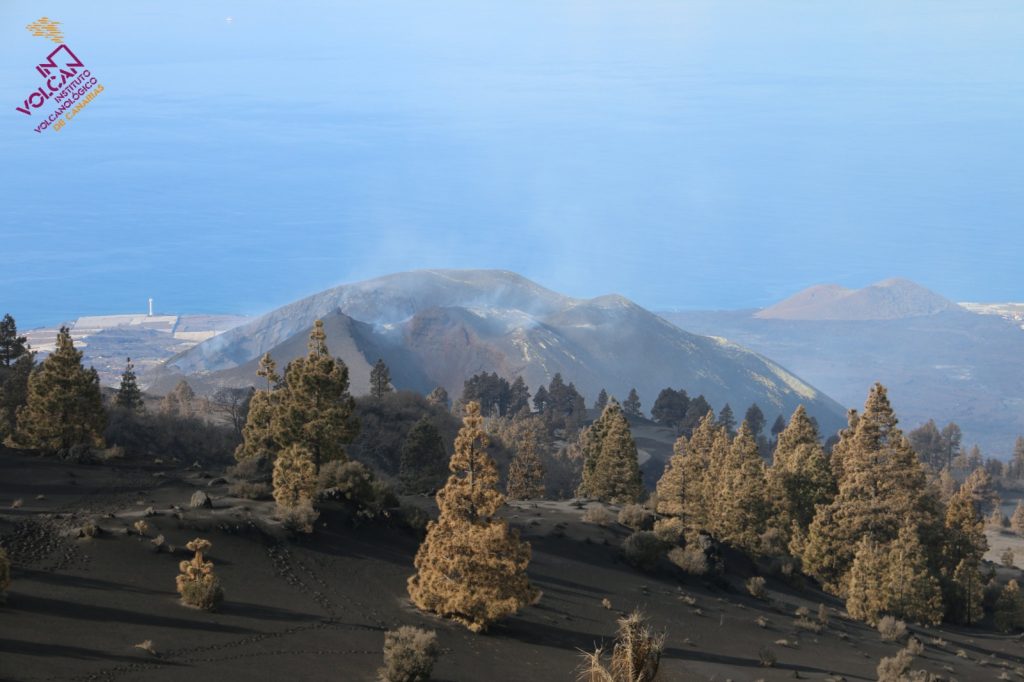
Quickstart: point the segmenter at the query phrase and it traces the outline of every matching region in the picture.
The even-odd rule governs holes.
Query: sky
[[[1024,300],[1019,261],[1024,249],[1024,5],[1014,1],[962,0],[836,3],[773,0],[573,1],[324,2],[108,1],[103,3],[3,1],[0,5],[0,250],[0,312],[12,312],[23,329],[91,314],[142,311],[151,295],[159,312],[259,313],[334,285],[402,270],[437,267],[509,269],[573,297],[620,293],[651,309],[759,308],[821,281],[858,287],[893,276],[910,278],[954,300]],[[14,110],[42,81],[34,68],[55,46],[24,28],[42,14],[61,22],[66,42],[105,89],[62,129],[33,132],[41,117]]]

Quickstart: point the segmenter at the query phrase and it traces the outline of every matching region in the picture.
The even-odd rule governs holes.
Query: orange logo
[[[64,36],[59,26],[61,22],[53,21],[46,17],[42,17],[36,21],[29,24],[26,27],[34,36],[43,37],[59,44],[63,43]]]

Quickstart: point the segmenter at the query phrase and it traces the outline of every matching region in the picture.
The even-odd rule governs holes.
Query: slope
[[[717,410],[729,401],[737,410],[757,401],[768,417],[791,412],[803,402],[829,432],[844,423],[844,409],[836,402],[770,360],[723,340],[691,335],[621,296],[611,295],[588,300],[573,299],[547,290],[513,273],[486,271],[426,271],[399,274],[337,288],[278,309],[170,360],[160,374],[149,377],[151,387],[169,385],[168,376],[192,375],[194,384],[245,385],[253,381],[255,359],[268,350],[281,364],[305,351],[305,336],[316,317],[336,314],[349,321],[328,332],[329,347],[352,366],[353,391],[364,392],[369,380],[365,364],[382,356],[390,365],[395,386],[425,391],[437,384],[457,398],[465,379],[479,371],[495,372],[510,379],[521,374],[533,390],[559,372],[591,401],[603,387],[621,399],[635,386],[649,408],[662,387],[671,386],[706,396]]]

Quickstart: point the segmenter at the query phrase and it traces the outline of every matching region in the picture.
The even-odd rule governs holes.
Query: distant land
[[[819,320],[887,320],[931,315],[958,310],[958,306],[939,295],[908,280],[895,278],[886,280],[858,289],[851,289],[833,284],[816,285],[808,288],[774,305],[757,312],[754,316],[760,319]]]
[[[992,303],[962,302],[958,304],[971,312],[984,315],[996,315],[1019,326],[1024,331],[1024,303]]]
[[[456,397],[466,376],[479,371],[495,371],[509,377],[522,372],[533,389],[557,371],[582,389],[589,402],[602,386],[621,398],[635,382],[647,411],[662,386],[685,388],[692,394],[706,392],[717,410],[728,399],[738,411],[752,394],[746,380],[778,384],[761,397],[766,414],[790,402],[783,393],[835,399],[827,422],[845,407],[860,407],[871,382],[885,382],[906,430],[932,419],[957,422],[965,432],[965,445],[979,443],[987,455],[1007,456],[1017,435],[1024,433],[1024,303],[953,302],[911,281],[893,278],[857,290],[833,284],[815,285],[766,308],[729,311],[674,310],[658,313],[673,325],[658,325],[658,318],[620,296],[583,300],[563,296],[512,273],[493,271],[419,271],[337,287],[256,318],[237,315],[137,314],[86,316],[67,322],[86,362],[96,367],[104,384],[116,386],[129,355],[149,389],[161,394],[184,376],[200,391],[254,383],[256,353],[270,350],[281,363],[305,351],[305,335],[314,316],[326,317],[333,349],[349,363],[355,392],[365,391],[372,362],[383,356],[401,384],[423,391],[442,384]],[[26,332],[34,349],[44,353],[52,348],[58,325]],[[658,369],[666,363],[674,368],[666,375]]]
[[[965,445],[979,444],[986,455],[1005,457],[1012,451],[1014,439],[1024,431],[1024,305],[1016,303],[954,303],[916,283],[892,278],[857,290],[833,285],[815,285],[767,308],[729,311],[662,311],[660,315],[691,332],[726,338],[775,360],[845,405],[860,408],[868,385],[877,380],[885,383],[905,431],[933,418],[941,425],[952,420],[963,428]]]
[[[153,314],[144,313],[83,316],[55,326],[33,329],[25,332],[32,349],[43,355],[53,350],[59,328],[65,325],[69,327],[77,348],[82,351],[85,364],[96,368],[103,385],[118,385],[128,357],[132,359],[138,373],[150,370],[167,359],[213,337],[248,321],[248,317],[236,315],[184,314]]]

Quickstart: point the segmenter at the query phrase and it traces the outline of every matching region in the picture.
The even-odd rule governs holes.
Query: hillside
[[[281,365],[305,351],[305,337],[316,318],[327,318],[329,347],[351,367],[353,392],[367,392],[370,365],[380,356],[389,364],[395,386],[423,391],[439,385],[457,398],[465,379],[480,371],[495,372],[509,379],[521,374],[533,390],[559,372],[592,402],[602,387],[621,399],[635,386],[648,410],[662,387],[685,388],[691,395],[704,394],[717,410],[728,401],[738,411],[757,401],[769,418],[790,413],[802,402],[828,432],[845,422],[843,407],[781,366],[734,343],[686,332],[621,296],[609,295],[587,300],[575,299],[553,292],[511,272],[478,270],[452,271],[431,270],[397,274],[331,289],[288,305],[201,344],[169,360],[161,370],[145,377],[152,391],[168,390],[183,375],[199,389],[225,385],[248,385],[255,382],[255,359],[269,351]]]
[[[890,389],[890,396],[907,430],[931,418],[941,423],[954,420],[963,428],[965,444],[979,443],[987,454],[1007,456],[1017,435],[1024,433],[1024,336],[1014,324],[994,315],[978,315],[948,302],[916,285],[896,287],[877,285],[864,295],[836,295],[832,287],[815,287],[762,311],[681,311],[661,313],[667,320],[698,333],[725,337],[772,358],[844,404],[856,405],[869,384],[879,380]],[[861,303],[901,291],[908,296],[888,299],[887,305],[874,317],[862,313]],[[813,308],[816,318],[806,317]]]
[[[653,573],[644,573],[623,563],[619,548],[629,530],[615,523],[605,527],[582,522],[583,511],[566,502],[515,503],[502,512],[533,546],[529,577],[544,592],[540,602],[477,636],[458,625],[415,611],[405,592],[419,538],[410,530],[377,522],[356,527],[327,506],[315,535],[289,540],[269,517],[272,503],[233,499],[215,474],[140,461],[87,466],[0,451],[0,539],[16,559],[7,604],[0,609],[0,678],[29,682],[45,680],[166,680],[341,679],[353,682],[374,681],[386,629],[409,624],[438,631],[442,653],[433,679],[446,682],[563,682],[574,679],[580,651],[610,640],[619,614],[639,606],[668,638],[661,668],[664,680],[873,680],[879,659],[896,654],[903,644],[883,641],[872,627],[845,618],[841,603],[810,585],[769,576],[767,602],[748,596],[742,582],[756,569],[749,560],[728,553],[722,580],[682,576],[666,562]],[[1019,643],[1014,635],[995,635],[989,628],[912,628],[927,647],[914,666],[960,680],[991,679],[1020,668]],[[224,584],[226,600],[216,613],[182,607],[173,588],[179,561],[189,557],[183,543],[197,535],[213,541],[209,556]],[[831,620],[819,633],[795,627],[793,614],[799,606],[815,611],[824,602]],[[213,496],[213,509],[188,509],[188,500],[199,489]],[[96,538],[77,538],[77,529],[90,520],[103,530]],[[128,530],[151,507],[146,538]],[[774,667],[761,667],[762,648],[778,657]],[[164,551],[155,551],[150,538],[165,535]],[[431,499],[406,499],[429,510]],[[135,647],[148,639],[154,653]],[[9,509],[16,497],[25,505]]]

